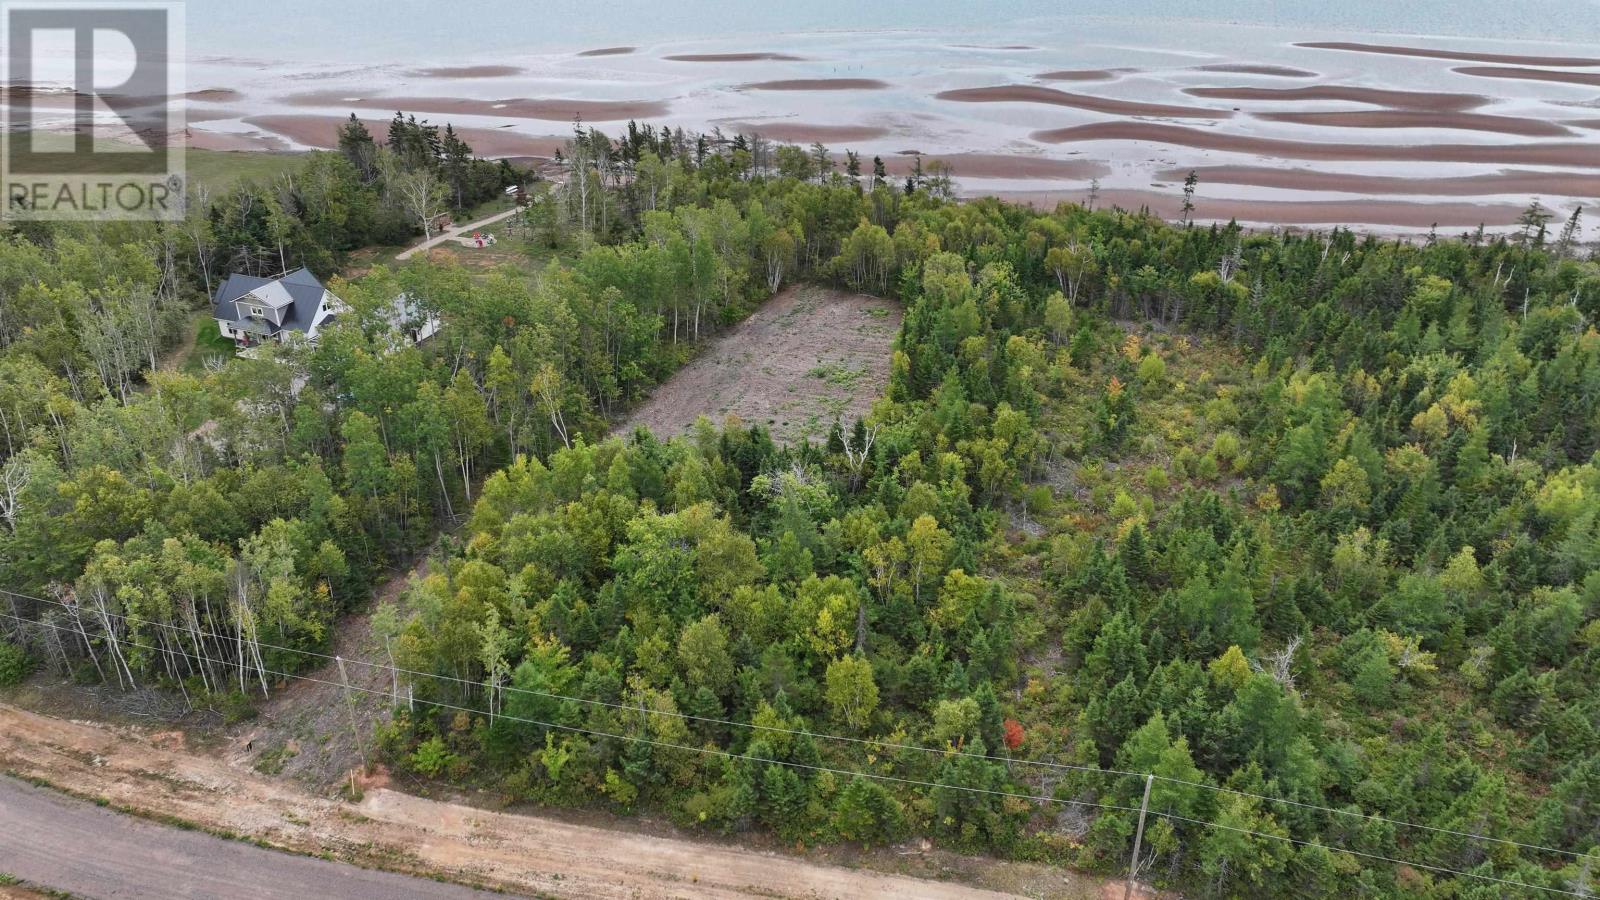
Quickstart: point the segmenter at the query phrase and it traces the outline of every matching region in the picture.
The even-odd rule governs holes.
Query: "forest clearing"
[[[687,431],[701,415],[718,425],[731,415],[748,425],[765,425],[776,444],[791,444],[804,439],[819,442],[836,420],[847,424],[869,412],[873,400],[881,395],[889,377],[890,349],[902,316],[897,304],[876,297],[812,285],[794,285],[779,293],[739,325],[712,341],[689,364],[657,389],[616,428],[620,434],[645,426],[664,439]]]

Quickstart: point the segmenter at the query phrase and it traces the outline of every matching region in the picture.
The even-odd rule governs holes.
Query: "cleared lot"
[[[703,414],[719,425],[731,414],[746,423],[767,425],[775,442],[784,443],[823,439],[836,419],[848,424],[868,411],[887,383],[893,340],[900,326],[901,309],[890,300],[802,284],[785,289],[737,327],[713,340],[702,353],[616,427],[624,433],[642,425],[664,438],[684,432]]]

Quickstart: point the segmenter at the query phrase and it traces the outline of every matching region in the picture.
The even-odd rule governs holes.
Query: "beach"
[[[189,65],[187,144],[217,150],[331,148],[338,125],[355,112],[380,139],[395,112],[453,127],[479,154],[492,157],[550,157],[579,123],[614,136],[633,123],[827,146],[837,160],[853,150],[867,171],[876,156],[900,179],[918,155],[947,164],[960,194],[1004,196],[1038,202],[1087,199],[1165,212],[1181,202],[1181,181],[1194,170],[1198,220],[1236,218],[1256,226],[1342,224],[1402,231],[1481,223],[1504,229],[1534,200],[1563,217],[1575,206],[1600,201],[1600,43],[1381,35],[1308,28],[1059,17],[960,29],[874,29],[755,34],[518,52],[499,49],[390,63],[279,61],[196,54]]]

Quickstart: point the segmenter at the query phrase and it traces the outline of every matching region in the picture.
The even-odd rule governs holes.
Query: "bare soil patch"
[[[1233,116],[1232,110],[1137,102],[1073,93],[1036,85],[1006,85],[1002,86],[949,90],[936,94],[936,99],[949,101],[983,103],[1018,102],[1045,104],[1117,115],[1220,119]]]
[[[1425,58],[1541,66],[1600,66],[1600,58],[1578,57],[1558,57],[1503,54],[1423,48],[1355,42],[1299,42],[1293,46],[1315,49],[1325,49],[1376,54],[1405,56]]]
[[[712,341],[701,353],[616,427],[624,433],[642,425],[664,438],[685,432],[701,415],[719,423],[731,415],[747,424],[766,424],[774,440],[781,443],[824,439],[835,419],[846,423],[866,413],[887,384],[891,359],[890,347],[900,325],[901,311],[896,304],[879,298],[802,284],[783,290],[742,323]]]
[[[138,729],[108,727],[47,717],[0,704],[0,766],[22,777],[57,784],[121,810],[171,823],[176,821],[298,853],[535,896],[599,898],[827,898],[881,897],[902,900],[991,900],[1019,896],[1075,900],[1097,897],[1103,882],[1051,867],[956,856],[923,845],[813,859],[726,842],[580,824],[546,816],[518,815],[407,795],[371,784],[358,804],[326,798],[212,758],[159,747]],[[178,852],[174,832],[154,828],[143,844],[154,858]],[[100,848],[80,842],[60,847],[62,862],[94,859]],[[278,865],[297,869],[320,862],[284,857]]]
[[[581,57],[597,57],[619,55],[626,55],[634,53],[638,47],[630,46],[618,46],[616,47],[598,48],[580,52],[577,55]]]
[[[1133,141],[1290,159],[1368,161],[1456,162],[1513,165],[1540,165],[1600,168],[1600,156],[1590,144],[1579,142],[1496,144],[1451,144],[1399,145],[1349,144],[1262,138],[1153,122],[1107,122],[1033,132],[1032,138],[1045,143],[1062,144],[1096,141]]]

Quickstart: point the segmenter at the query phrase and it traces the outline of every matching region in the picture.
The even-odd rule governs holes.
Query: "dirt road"
[[[1014,895],[949,883],[828,865],[770,852],[606,829],[545,818],[492,812],[371,787],[358,805],[315,796],[290,783],[266,778],[216,759],[185,752],[178,732],[154,735],[46,717],[0,703],[0,770],[70,788],[75,792],[149,817],[168,817],[287,849],[397,872],[443,875],[457,881],[524,894],[592,898],[704,898],[724,900],[754,896],[811,900],[866,897],[912,900],[993,900]],[[101,827],[88,839],[44,835],[69,867],[87,866],[97,857],[107,857],[107,865],[153,866],[157,870],[195,853],[192,832],[152,825],[139,829],[137,849],[107,852],[110,830]],[[13,805],[10,792],[0,796],[0,835],[47,829],[54,809],[44,797]],[[1046,896],[1076,898],[1096,895],[1090,881],[1034,866],[1056,886]],[[278,856],[275,871],[315,872],[289,857]],[[297,893],[300,897],[331,896],[326,881]],[[341,868],[339,878],[354,885],[369,875]],[[49,874],[12,870],[15,875],[49,884]],[[219,886],[215,897],[252,897]],[[0,844],[0,870],[8,863],[8,845]],[[405,896],[376,891],[365,896]]]
[[[373,897],[414,898],[418,900],[489,900],[495,895],[464,887],[387,872],[369,870],[305,856],[294,856],[199,832],[176,829],[123,814],[0,775],[0,871],[30,883],[85,897],[153,898],[227,898],[363,900]]]
[[[468,224],[449,228],[439,234],[397,254],[395,259],[403,261],[418,253],[446,243],[451,240],[505,219],[520,211],[521,207],[512,206],[512,208]]]

